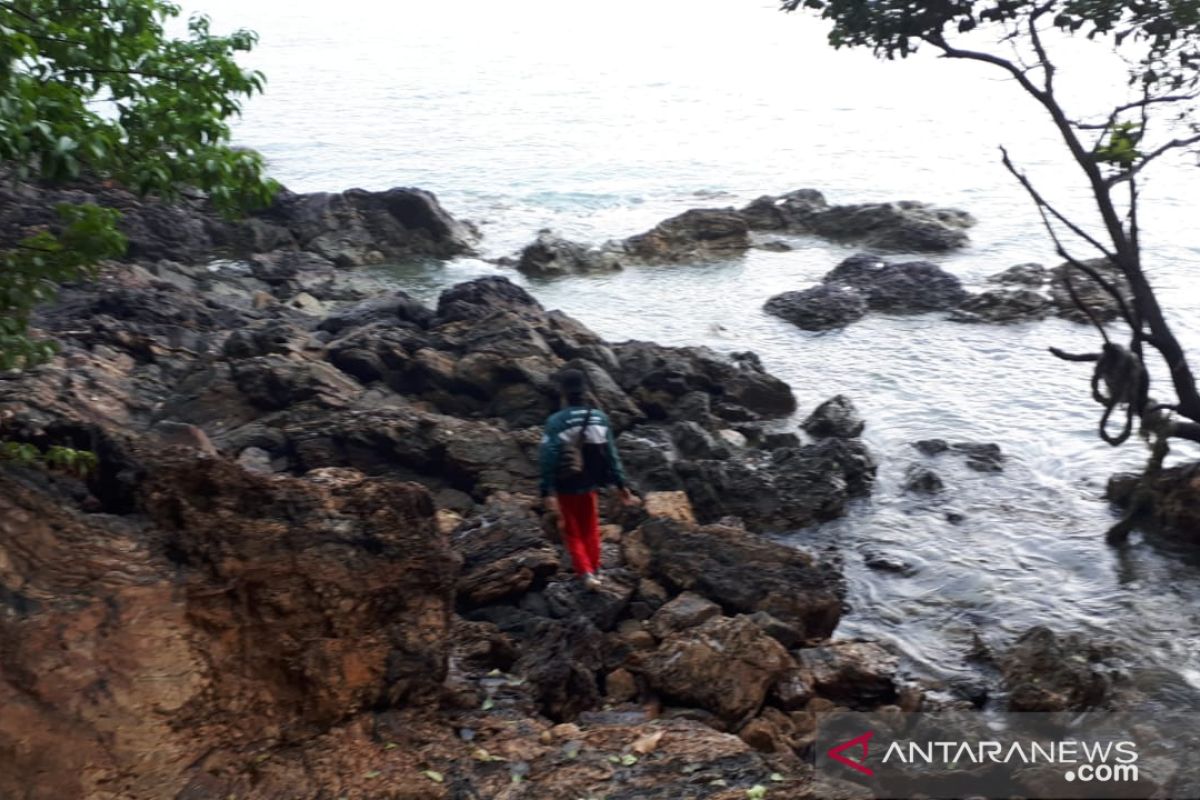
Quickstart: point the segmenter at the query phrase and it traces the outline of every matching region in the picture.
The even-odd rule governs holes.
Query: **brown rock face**
[[[402,705],[432,698],[444,675],[456,559],[434,525],[432,504],[424,488],[398,482],[343,479],[327,483],[250,474],[229,461],[170,451],[147,460],[132,492],[137,512],[126,516],[81,513],[50,487],[28,476],[0,474],[0,709],[0,798],[174,798],[212,761],[231,751],[308,739],[377,704]]]
[[[669,636],[655,652],[638,658],[637,665],[651,686],[668,698],[710,710],[728,722],[735,723],[753,714],[761,706],[769,688],[792,664],[786,650],[745,617],[723,617],[712,619],[697,627]]]

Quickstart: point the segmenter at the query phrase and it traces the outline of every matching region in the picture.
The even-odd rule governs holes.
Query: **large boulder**
[[[820,284],[804,290],[785,292],[770,298],[764,305],[764,310],[805,330],[819,331],[844,327],[866,316],[868,308],[867,302],[862,293],[852,288],[826,284]]]
[[[856,439],[826,438],[808,446],[778,448],[767,453],[746,454],[743,458],[723,460],[682,461],[675,464],[675,471],[682,479],[695,507],[698,518],[707,523],[727,516],[737,517],[756,530],[792,530],[844,515],[852,499],[870,494],[877,466],[863,443]]]
[[[1021,635],[1000,660],[1002,681],[1009,694],[1007,705],[1010,711],[1035,712],[1083,711],[1104,707],[1112,687],[1103,661],[1112,655],[1111,649],[1100,647],[1075,635],[1060,636],[1044,626],[1036,626]]]
[[[865,424],[850,398],[844,395],[839,394],[819,405],[802,424],[802,428],[812,436],[822,438],[831,437],[848,439],[860,436],[865,428]]]
[[[202,769],[203,759],[220,752],[304,742],[321,735],[359,712],[387,705],[434,702],[445,674],[456,563],[445,538],[436,531],[429,495],[416,485],[351,477],[332,483],[255,475],[226,460],[171,451],[135,457],[132,514],[86,514],[44,480],[10,471],[0,475],[0,670],[0,795],[36,798],[101,797],[120,785],[120,796],[141,799],[178,796]]]
[[[859,255],[846,260],[822,279],[826,284],[850,286],[864,293],[871,309],[903,313],[917,313],[939,310],[949,310],[961,304],[968,296],[959,279],[932,263],[921,261],[897,263],[886,263],[868,256]]]
[[[565,239],[547,230],[539,231],[537,239],[523,249],[515,267],[524,274],[537,277],[555,277],[564,275],[614,271],[622,269],[619,253],[608,250],[591,248]]]
[[[835,240],[856,242],[875,249],[912,252],[941,252],[965,246],[969,241],[965,230],[974,224],[974,219],[966,212],[909,201],[838,206],[830,206],[819,192],[808,188],[775,197],[761,197],[739,211],[752,229],[814,234]]]
[[[285,190],[280,192],[272,206],[256,215],[256,219],[287,229],[300,249],[315,253],[342,267],[383,262],[390,259],[418,256],[448,257],[470,252],[476,236],[471,229],[448,214],[429,191],[413,188],[394,188],[380,192],[353,189],[340,193],[295,194]]]
[[[745,616],[713,618],[699,625],[669,635],[655,651],[637,656],[632,667],[645,677],[649,685],[669,700],[706,709],[735,727],[755,714],[762,705],[770,688],[792,664],[786,650]]]
[[[750,247],[749,228],[744,218],[732,209],[694,209],[660,223],[649,231],[624,240],[624,248],[633,257],[650,263],[672,263],[730,257],[742,254]]]
[[[838,704],[857,709],[867,709],[896,702],[898,690],[896,675],[899,658],[873,642],[847,641],[796,651],[802,683],[809,685],[813,692]]]
[[[463,556],[462,570],[457,582],[457,596],[460,607],[474,607],[521,595],[534,588],[558,571],[560,563],[557,551],[546,538],[539,518],[528,508],[512,502],[492,502],[481,514],[459,525],[453,535],[454,548]]]
[[[737,353],[723,355],[704,347],[666,347],[648,342],[630,341],[614,347],[620,365],[616,380],[653,420],[671,418],[678,401],[694,392],[700,392],[711,397],[711,410],[716,416],[733,421],[783,416],[795,410],[796,402],[789,385],[766,372],[757,356],[752,353]]]
[[[1200,544],[1200,467],[1195,462],[1161,470],[1154,477],[1146,478],[1138,474],[1118,474],[1109,480],[1107,488],[1107,499],[1126,509],[1135,502],[1149,501],[1148,508],[1160,531],[1169,536],[1190,544]]]
[[[741,529],[722,525],[696,526],[661,518],[648,521],[624,543],[631,563],[639,564],[650,577],[674,591],[690,591],[719,605],[728,613],[752,614],[760,610],[797,629],[807,640],[829,637],[840,619],[844,587],[838,566],[795,548],[785,546]]]

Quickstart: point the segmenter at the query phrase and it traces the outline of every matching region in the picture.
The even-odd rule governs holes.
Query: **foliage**
[[[159,0],[0,0],[0,172],[12,179],[58,182],[84,178],[111,180],[139,192],[173,198],[183,186],[204,190],[217,210],[229,215],[270,202],[278,186],[264,176],[264,161],[258,153],[229,146],[229,119],[240,112],[242,100],[263,89],[264,76],[239,67],[235,57],[252,49],[258,38],[249,31],[214,36],[207,17],[197,16],[188,21],[186,38],[170,38],[164,26],[182,13],[177,5]],[[61,230],[40,232],[0,252],[0,369],[29,366],[49,356],[53,346],[26,337],[30,308],[50,298],[55,284],[88,276],[98,262],[124,252],[115,212],[90,206],[60,207]]]
[[[38,465],[51,469],[80,477],[89,477],[97,467],[99,461],[94,453],[61,446],[52,446],[43,452],[35,444],[0,441],[0,461],[11,461],[25,466]]]

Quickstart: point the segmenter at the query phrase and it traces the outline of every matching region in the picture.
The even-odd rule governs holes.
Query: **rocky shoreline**
[[[5,189],[0,215],[10,231],[48,223],[44,202],[94,198],[126,209],[131,254],[90,285],[67,287],[35,324],[64,345],[51,364],[0,376],[0,436],[37,445],[66,444],[95,451],[100,466],[86,479],[0,463],[0,795],[36,798],[544,798],[742,798],[760,786],[773,798],[853,797],[852,788],[819,782],[809,763],[817,714],[836,708],[1076,710],[1118,705],[1125,690],[1106,651],[1036,628],[1000,654],[975,653],[987,666],[974,686],[933,686],[907,678],[897,657],[877,643],[834,639],[846,598],[839,553],[784,547],[769,535],[835,518],[871,492],[877,465],[860,438],[864,425],[848,398],[833,398],[789,430],[796,398],[753,354],[606,340],[499,276],[452,286],[429,308],[402,292],[376,293],[349,268],[398,257],[446,257],[471,251],[475,234],[420,190],[284,196],[274,209],[236,224],[217,219],[196,199],[175,207],[136,200],[108,186],[83,190]],[[605,508],[604,589],[590,594],[571,579],[565,555],[537,514],[535,457],[542,420],[554,407],[553,374],[568,364],[586,370],[616,428],[623,457],[647,504],[641,511]],[[839,219],[873,219],[896,211],[833,206],[796,192],[725,216],[725,224],[817,231]],[[682,223],[664,224],[637,241],[648,260],[676,251]],[[921,207],[900,210],[958,231],[966,218]],[[984,465],[987,453],[953,446]]]

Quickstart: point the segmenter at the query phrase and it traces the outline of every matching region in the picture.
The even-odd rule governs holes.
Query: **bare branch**
[[[1047,210],[1057,219],[1076,235],[1093,246],[1110,260],[1114,258],[1113,254],[1096,239],[1055,209],[1032,185],[1028,178],[1016,169],[1012,162],[1006,149],[1001,146],[1002,162],[1008,170],[1021,184],[1026,190],[1039,208]]]

